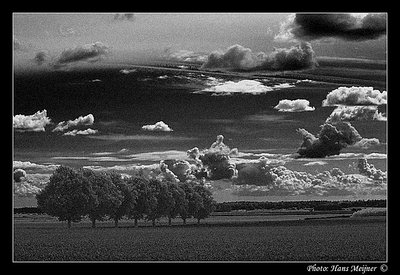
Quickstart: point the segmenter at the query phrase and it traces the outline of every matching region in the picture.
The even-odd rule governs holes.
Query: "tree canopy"
[[[61,221],[68,221],[68,228],[72,222],[78,222],[87,216],[92,222],[92,227],[95,227],[95,222],[109,218],[113,220],[118,227],[118,221],[124,217],[128,219],[133,219],[136,227],[139,219],[151,220],[154,226],[158,219],[166,217],[171,225],[171,220],[179,216],[186,224],[186,219],[192,217],[199,220],[207,218],[215,208],[215,202],[210,191],[199,182],[191,180],[183,182],[171,181],[167,178],[161,179],[147,179],[141,176],[124,178],[116,172],[107,173],[97,172],[87,169],[75,169],[60,165],[51,176],[49,182],[36,197],[38,202],[38,208],[45,213],[56,217]]]

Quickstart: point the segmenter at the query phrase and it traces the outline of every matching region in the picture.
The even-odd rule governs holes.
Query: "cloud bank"
[[[16,169],[21,169],[26,171],[30,170],[37,171],[42,171],[51,172],[55,170],[59,167],[59,165],[53,164],[40,164],[34,163],[27,161],[13,161],[13,168]]]
[[[289,16],[287,20],[281,26],[279,34],[275,36],[275,40],[282,41],[299,40],[303,40],[307,41],[326,38],[337,38],[350,41],[360,41],[377,39],[386,34],[386,14],[382,13],[374,14],[353,14],[349,13],[343,14],[338,13],[334,14],[297,14]]]
[[[276,109],[282,112],[297,112],[310,111],[314,111],[316,107],[312,107],[308,105],[311,103],[307,100],[303,99],[299,99],[293,100],[284,99],[279,101],[279,103],[273,108]]]
[[[31,115],[21,115],[21,114],[13,116],[13,128],[19,131],[31,131],[38,132],[45,131],[45,126],[51,123],[51,119],[47,116],[47,112],[48,111],[45,110],[41,111],[37,111],[35,114]]]
[[[149,180],[153,179],[162,180],[166,180],[172,182],[186,181],[186,180],[194,178],[191,171],[192,165],[185,161],[179,160],[174,160],[164,160],[159,162],[158,164],[144,165],[131,164],[127,165],[117,165],[109,167],[95,166],[85,166],[82,168],[90,169],[96,171],[104,172],[109,171],[118,171],[116,172],[121,173],[126,177],[141,177]]]
[[[167,180],[173,182],[183,182],[189,180],[198,180],[213,191],[218,191],[230,192],[238,196],[293,196],[297,195],[316,196],[336,196],[381,195],[386,194],[386,173],[376,168],[366,161],[370,158],[382,158],[381,154],[374,153],[370,154],[350,153],[342,154],[337,157],[361,159],[358,164],[359,174],[346,174],[339,169],[335,168],[316,174],[291,170],[284,166],[287,161],[293,160],[292,156],[286,155],[263,153],[239,153],[237,148],[231,149],[225,144],[223,135],[218,135],[215,142],[208,148],[201,150],[195,147],[186,152],[188,158],[183,160],[184,156],[181,151],[144,153],[151,156],[151,160],[160,162],[154,164],[146,165],[130,164],[107,167],[97,166],[87,166],[83,167],[98,171],[117,171],[125,177],[142,177],[149,179]],[[351,139],[351,125],[345,125],[340,128],[342,135]],[[308,166],[315,165],[326,165],[325,161],[308,161],[304,165]],[[223,188],[218,182],[226,183]],[[100,155],[108,155],[110,152],[104,152]],[[248,159],[247,157],[258,157],[258,159]],[[148,156],[142,159],[148,160]]]
[[[358,87],[352,86],[354,87],[340,87],[332,91],[327,95],[325,100],[323,100],[322,105],[323,106],[350,105],[378,105],[387,104],[387,92],[385,91],[380,92],[379,90],[374,90],[373,87]]]
[[[207,61],[202,65],[201,69],[218,69],[241,70],[249,71],[260,70],[296,70],[310,68],[314,67],[317,63],[314,52],[310,43],[303,42],[298,45],[290,48],[284,48],[276,49],[272,52],[268,54],[263,52],[255,53],[250,49],[237,44],[230,47],[223,51],[214,51],[207,57]]]
[[[152,125],[146,125],[142,126],[142,129],[148,131],[155,131],[168,132],[173,131],[167,124],[162,121],[160,121]]]
[[[265,164],[265,161],[261,160],[257,163],[251,164],[246,164],[245,167],[239,169],[238,177],[234,181],[235,185],[232,186],[233,194],[240,196],[296,196],[301,195],[324,196],[351,196],[373,194],[386,194],[387,186],[386,181],[376,181],[362,175],[356,174],[346,174],[337,168],[322,172],[315,175],[305,172],[294,171],[282,166],[277,166]]]

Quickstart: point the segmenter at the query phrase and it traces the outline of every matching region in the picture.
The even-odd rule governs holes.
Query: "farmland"
[[[178,219],[169,228],[162,220],[155,228],[144,222],[140,223],[138,228],[134,228],[131,221],[122,221],[119,228],[113,228],[111,222],[100,222],[97,229],[90,228],[90,223],[86,221],[76,224],[68,230],[64,224],[51,219],[45,220],[41,217],[36,219],[16,218],[14,225],[14,261],[21,261],[384,261],[386,257],[386,217],[345,218],[341,217],[326,219],[299,219],[289,215],[282,219],[272,219],[264,216],[252,217],[238,217],[212,216],[200,225],[196,225],[194,220],[190,220],[184,227]]]

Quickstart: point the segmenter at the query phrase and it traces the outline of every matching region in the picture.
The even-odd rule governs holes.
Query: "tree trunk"
[[[200,218],[197,219],[197,223],[199,226],[200,222]]]
[[[152,222],[152,226],[155,227],[155,219],[153,219]]]
[[[137,227],[138,227],[138,220],[136,217],[134,220],[134,226]]]
[[[114,219],[116,229],[118,226],[118,219]]]
[[[183,224],[186,225],[186,218],[183,218]]]
[[[169,217],[168,221],[168,225],[171,226],[171,217]]]
[[[68,223],[67,224],[68,228],[71,228],[71,221],[72,220],[68,219]]]
[[[96,224],[96,220],[94,219],[90,220],[92,221],[92,228],[95,228],[96,226],[95,222]]]

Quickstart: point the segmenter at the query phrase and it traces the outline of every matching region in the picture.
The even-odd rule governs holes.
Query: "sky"
[[[14,56],[16,62],[32,58],[32,52],[45,51],[51,54],[57,54],[65,49],[92,43],[99,41],[111,48],[113,54],[108,57],[112,60],[122,60],[126,58],[132,58],[132,52],[136,55],[149,55],[162,52],[167,49],[177,50],[187,50],[197,52],[208,52],[220,49],[224,49],[234,44],[238,44],[256,51],[270,52],[275,47],[281,47],[292,45],[293,41],[289,39],[282,39],[281,30],[283,24],[290,18],[291,14],[257,13],[189,13],[157,13],[153,14],[143,13],[136,13],[129,17],[113,14],[70,14],[13,14],[13,38],[25,49],[25,54],[19,53]],[[314,41],[313,46],[319,56],[349,57],[377,59],[386,59],[386,44],[385,35],[376,39],[358,40],[325,39]]]
[[[386,14],[196,13],[94,13],[40,14],[15,13],[13,17],[13,52],[14,88],[13,92],[14,180],[14,202],[16,206],[36,205],[34,195],[45,185],[53,171],[60,165],[89,168],[100,171],[116,170],[129,177],[141,171],[153,170],[161,176],[159,161],[175,159],[168,169],[180,179],[186,171],[202,165],[209,170],[214,165],[217,169],[205,180],[218,201],[247,200],[287,200],[384,198],[386,194],[386,110],[387,98],[386,83],[387,33]],[[222,161],[205,165],[205,155],[217,153],[216,148],[230,156],[228,162]],[[134,65],[175,64],[173,69],[140,67]],[[189,70],[193,64],[198,69]]]

